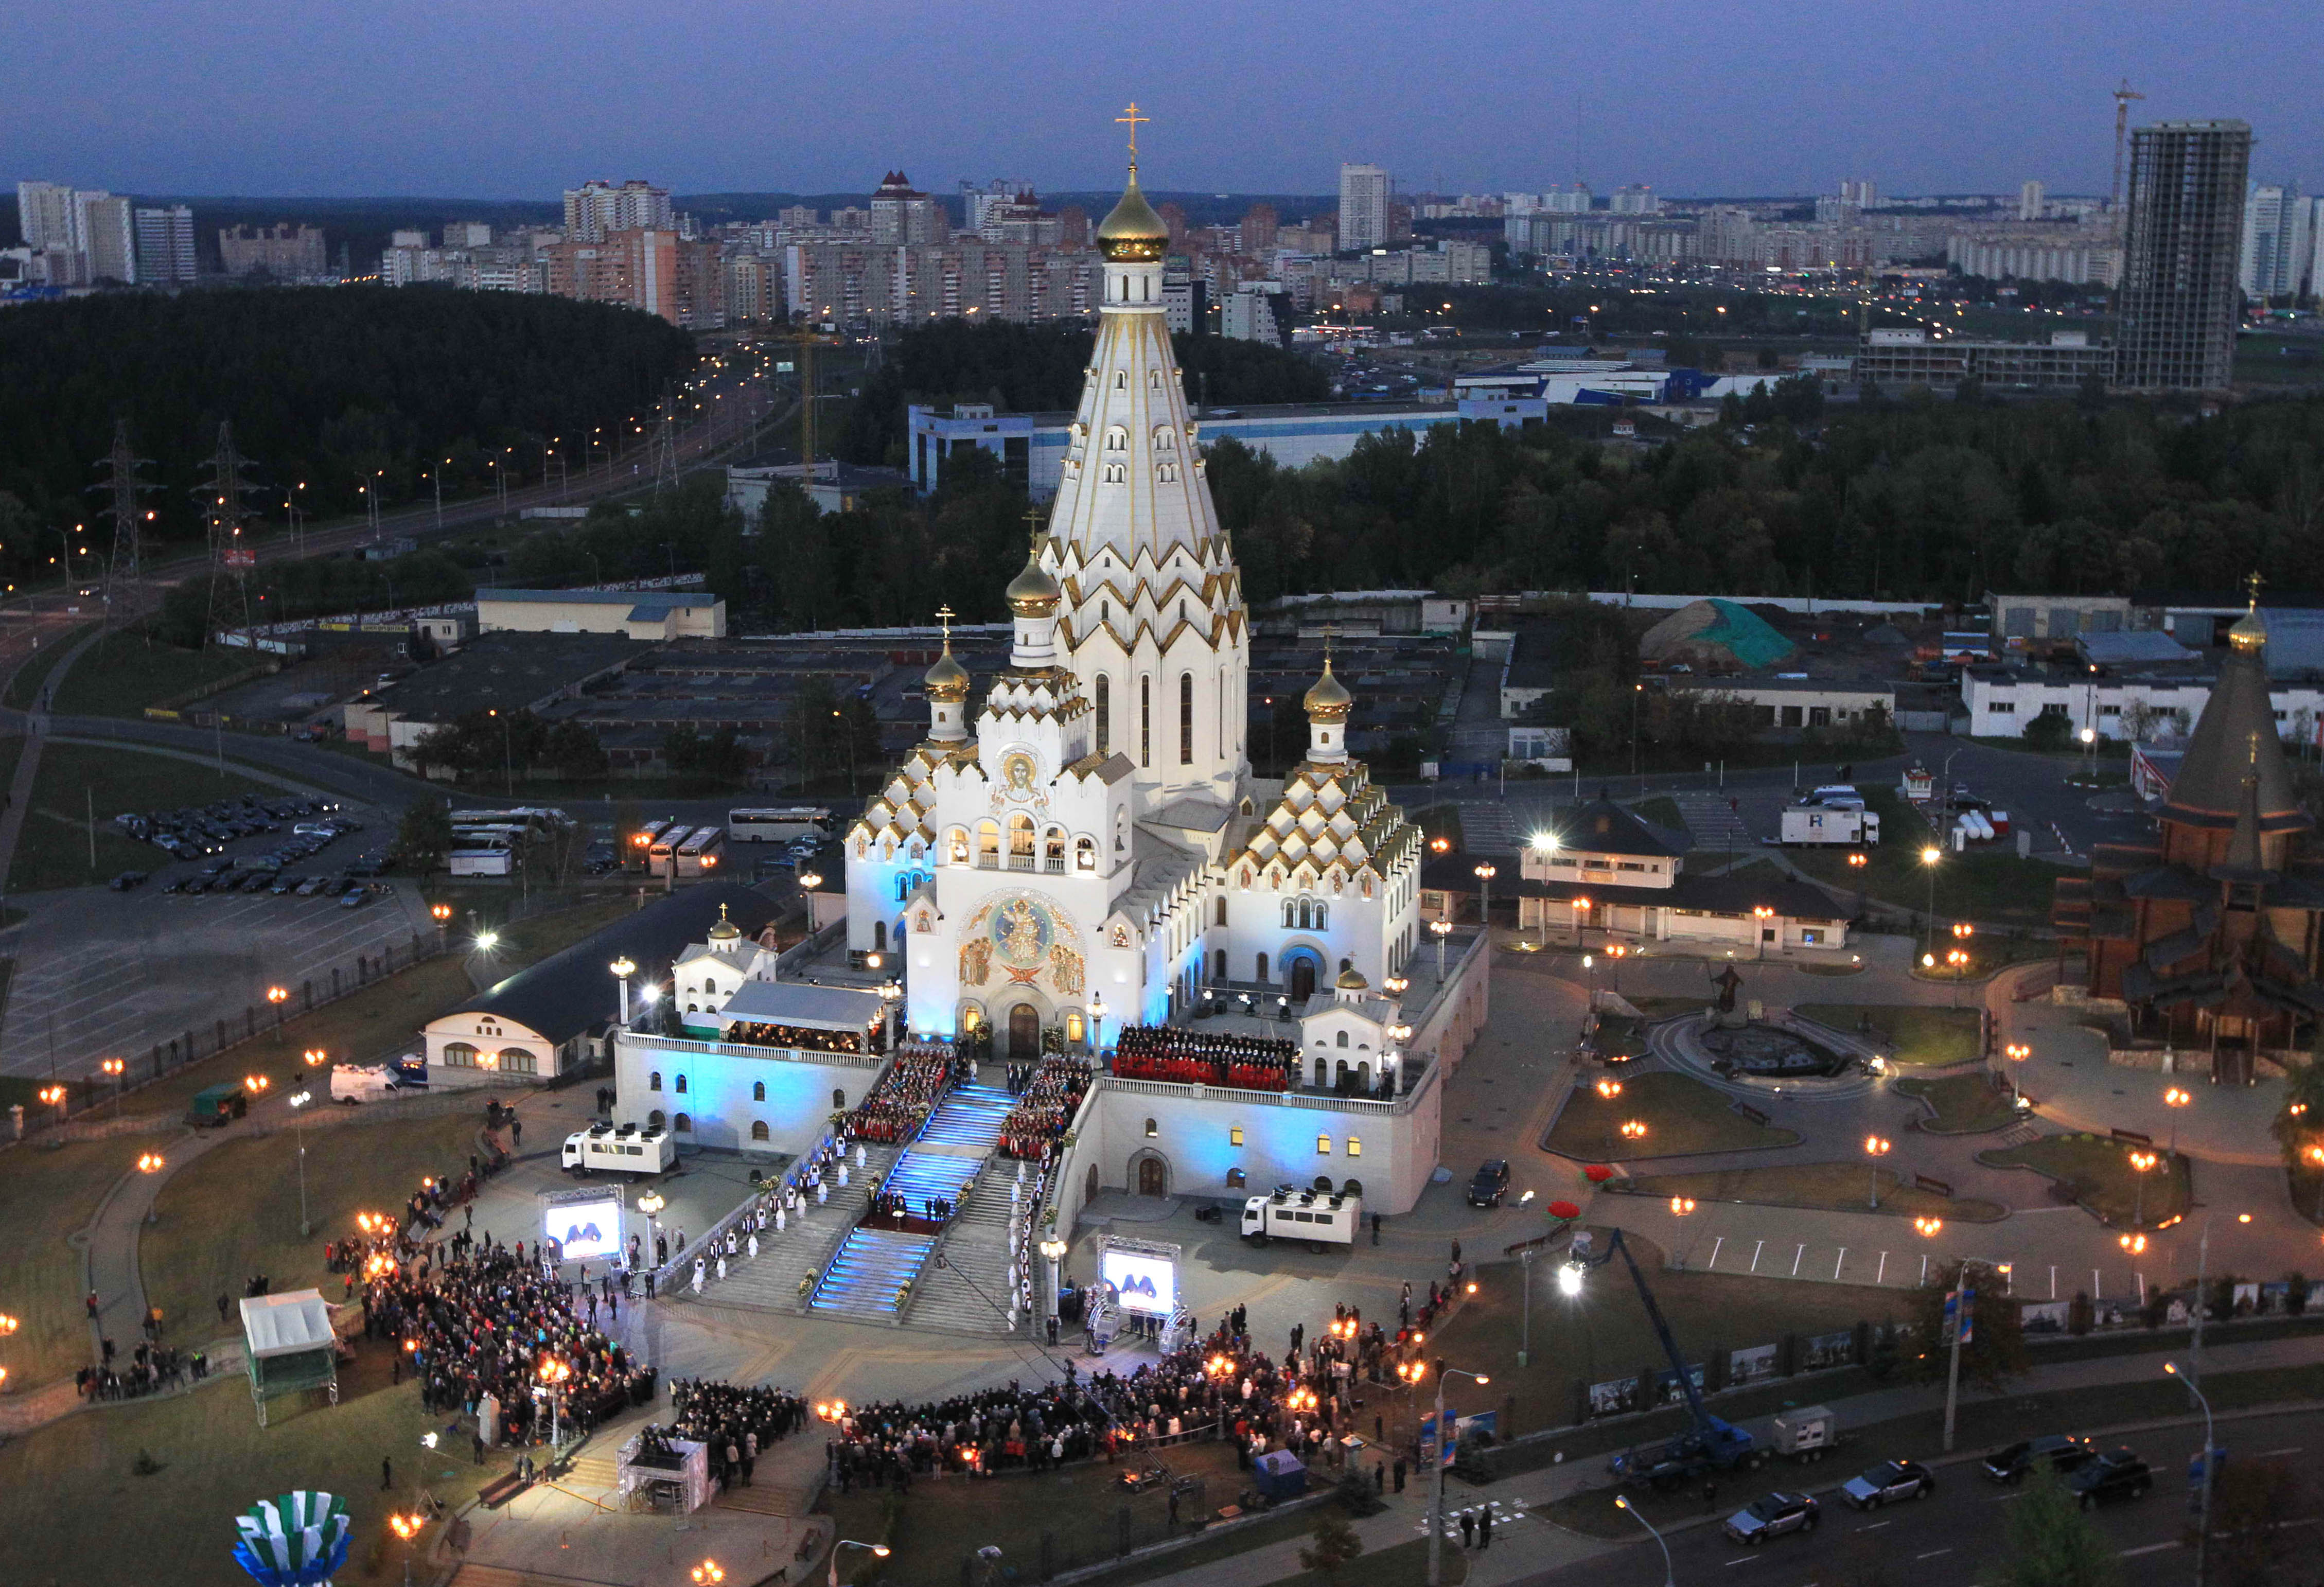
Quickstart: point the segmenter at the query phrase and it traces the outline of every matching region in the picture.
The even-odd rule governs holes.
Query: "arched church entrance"
[[[1040,1018],[1038,1010],[1032,1004],[1020,1002],[1010,1010],[1008,1023],[1010,1058],[1021,1060],[1038,1057],[1040,1044]]]
[[[1140,1153],[1132,1163],[1132,1177],[1137,1194],[1143,1196],[1161,1198],[1168,1194],[1168,1171],[1167,1163],[1159,1155],[1149,1150]]]
[[[1317,985],[1319,963],[1313,955],[1303,952],[1290,958],[1286,966],[1289,995],[1293,1002],[1296,1003],[1314,995]]]

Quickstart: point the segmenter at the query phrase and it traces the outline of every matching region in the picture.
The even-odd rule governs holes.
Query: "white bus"
[[[729,811],[726,835],[736,842],[785,841],[803,836],[827,837],[834,828],[829,809],[813,807],[737,808]]]
[[[677,876],[680,878],[697,878],[715,873],[721,863],[722,856],[720,853],[724,838],[724,829],[715,826],[706,826],[696,829],[676,850]]]
[[[661,826],[652,836],[648,851],[650,875],[670,875],[677,852],[691,835],[691,828],[685,824],[673,822]]]
[[[633,833],[627,835],[628,852],[622,856],[625,863],[633,859],[642,862],[650,860],[652,844],[673,824],[667,820],[657,819],[645,822]]]

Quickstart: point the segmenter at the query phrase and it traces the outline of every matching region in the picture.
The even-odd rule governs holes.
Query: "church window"
[[[1167,426],[1155,430],[1153,438],[1155,448],[1161,452],[1169,452],[1175,449],[1175,432]]]
[[[1213,973],[1214,979],[1223,981],[1228,975],[1227,956],[1225,950],[1218,950],[1214,955],[1214,967]]]
[[[1101,623],[1110,623],[1110,603],[1102,599],[1101,604]],[[1102,687],[1104,679],[1100,679]]]
[[[1227,753],[1228,694],[1228,680],[1223,673],[1219,677],[1218,752],[1222,760]],[[1249,800],[1243,801],[1243,814],[1250,814]]]
[[[874,922],[874,951],[884,952],[887,946],[887,927],[884,921]]]
[[[1139,761],[1141,768],[1150,767],[1151,724],[1150,676],[1141,675],[1139,681],[1139,712],[1140,715],[1139,736],[1140,746]]]
[[[756,1102],[762,1102],[766,1100],[764,1081],[753,1082],[752,1095],[752,1100]]]
[[[1270,980],[1268,954],[1261,952],[1256,955],[1256,979],[1262,983],[1268,983]]]
[[[1115,385],[1116,389],[1126,391],[1129,385],[1127,370],[1117,371]]]
[[[660,1092],[663,1088],[662,1077],[660,1072],[652,1072],[650,1076],[649,1090],[657,1093]]]
[[[1347,1048],[1350,1045],[1349,1033],[1343,1029],[1336,1033],[1335,1045],[1341,1048]]]
[[[1174,464],[1164,463],[1158,466],[1157,472],[1157,483],[1176,483],[1178,477],[1177,466]]]
[[[751,1139],[755,1141],[766,1141],[770,1140],[769,1127],[764,1121],[753,1121],[752,1125]]]
[[[844,1088],[835,1088],[833,1093],[833,1101],[832,1105],[834,1110],[844,1110],[847,1105]]]
[[[1102,477],[1103,483],[1115,484],[1126,483],[1126,467],[1119,463],[1109,463],[1105,467]]]
[[[1158,368],[1150,368],[1148,372],[1148,386],[1150,390],[1159,390],[1161,386],[1160,372]]]
[[[996,823],[987,820],[980,823],[978,830],[978,855],[977,863],[980,868],[999,869],[999,828]]]
[[[654,1110],[650,1112],[648,1119],[648,1129],[655,1130],[662,1130],[667,1123],[666,1116],[660,1110]]]
[[[675,1114],[674,1128],[678,1133],[691,1133],[691,1123],[690,1115],[682,1112]]]
[[[1326,1134],[1319,1134],[1316,1142],[1316,1150],[1319,1155],[1330,1156],[1333,1149],[1332,1138]]]
[[[1128,438],[1126,428],[1119,426],[1110,427],[1106,434],[1105,447],[1106,451],[1122,451],[1127,449]]]
[[[449,1066],[475,1067],[478,1049],[471,1044],[461,1042],[447,1044],[443,1050],[443,1062]]]
[[[1075,849],[1076,869],[1085,872],[1094,872],[1096,865],[1095,845],[1093,839],[1085,835],[1076,839]]]
[[[1045,832],[1043,845],[1044,870],[1051,873],[1062,873],[1065,868],[1065,835],[1062,828],[1053,827]]]
[[[967,836],[965,829],[953,828],[948,835],[948,849],[952,863],[964,864],[967,863],[969,856]]]
[[[1351,1158],[1361,1157],[1362,1146],[1360,1138],[1350,1136],[1346,1142],[1346,1155]]]
[[[1179,759],[1181,764],[1192,764],[1194,760],[1194,684],[1191,672],[1182,673],[1179,695]],[[1184,605],[1182,602],[1181,616],[1184,620]]]
[[[681,1074],[675,1077],[675,1092],[679,1094],[687,1094],[688,1087],[687,1077]]]
[[[1220,927],[1225,927],[1228,923],[1228,905],[1225,897],[1222,895],[1215,900],[1215,924]]]
[[[1158,1137],[1158,1126],[1156,1119],[1149,1117],[1145,1120],[1144,1128],[1144,1133],[1147,1139],[1154,1139]]]
[[[1244,1145],[1244,1136],[1243,1128],[1240,1125],[1234,1125],[1230,1127],[1230,1145],[1236,1147],[1240,1147]]]
[[[1095,681],[1095,724],[1097,753],[1102,757],[1110,752],[1111,687],[1110,677],[1101,674]]]
[[[1226,1178],[1226,1186],[1230,1189],[1241,1189],[1247,1187],[1247,1176],[1245,1170],[1240,1167],[1229,1169]]]

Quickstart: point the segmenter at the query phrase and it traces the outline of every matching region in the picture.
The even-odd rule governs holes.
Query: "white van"
[[[1814,789],[1801,801],[1804,805],[1819,806],[1827,808],[1863,809],[1867,807],[1864,796],[1852,785],[1826,785]]]
[[[677,1161],[674,1142],[666,1130],[643,1130],[633,1124],[599,1123],[567,1136],[562,1147],[561,1167],[580,1178],[595,1171],[645,1176],[667,1171]]]
[[[1245,1202],[1240,1230],[1243,1240],[1262,1246],[1274,1238],[1305,1240],[1317,1250],[1333,1244],[1351,1247],[1363,1222],[1361,1195],[1295,1191],[1286,1186],[1278,1188],[1272,1196],[1252,1196]]]

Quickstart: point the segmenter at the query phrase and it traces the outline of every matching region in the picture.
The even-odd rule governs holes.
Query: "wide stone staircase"
[[[954,1092],[963,1105],[939,1115],[915,1151],[926,1150],[943,1125],[945,1149],[964,1157],[973,1150],[977,1156],[969,1171],[980,1173],[978,1187],[961,1205],[942,1242],[943,1265],[928,1267],[914,1287],[905,1319],[910,1324],[985,1335],[1007,1333],[1008,1277],[1009,1187],[1018,1167],[1013,1160],[991,1156],[1012,1100],[1003,1089],[969,1084]]]
[[[900,1155],[897,1147],[867,1144],[864,1167],[855,1167],[852,1149],[849,1154],[850,1184],[843,1188],[829,1179],[830,1195],[826,1205],[816,1207],[810,1198],[800,1215],[788,1220],[786,1231],[779,1234],[770,1227],[761,1234],[761,1256],[730,1266],[730,1277],[723,1283],[712,1282],[704,1289],[704,1301],[792,1312],[802,1309],[801,1281],[816,1268],[843,1229],[853,1228],[869,1208],[868,1183],[886,1174]],[[673,1298],[691,1298],[687,1290],[674,1281],[669,1292]]]
[[[883,1176],[882,1189],[901,1196],[916,1211],[930,1197],[959,1198],[961,1185],[978,1173],[996,1144],[1012,1102],[1004,1090],[972,1082],[954,1088],[918,1139]],[[915,1303],[937,1241],[932,1236],[859,1228],[853,1230],[822,1275],[811,1302],[815,1312],[889,1322],[897,1321],[908,1298]]]

